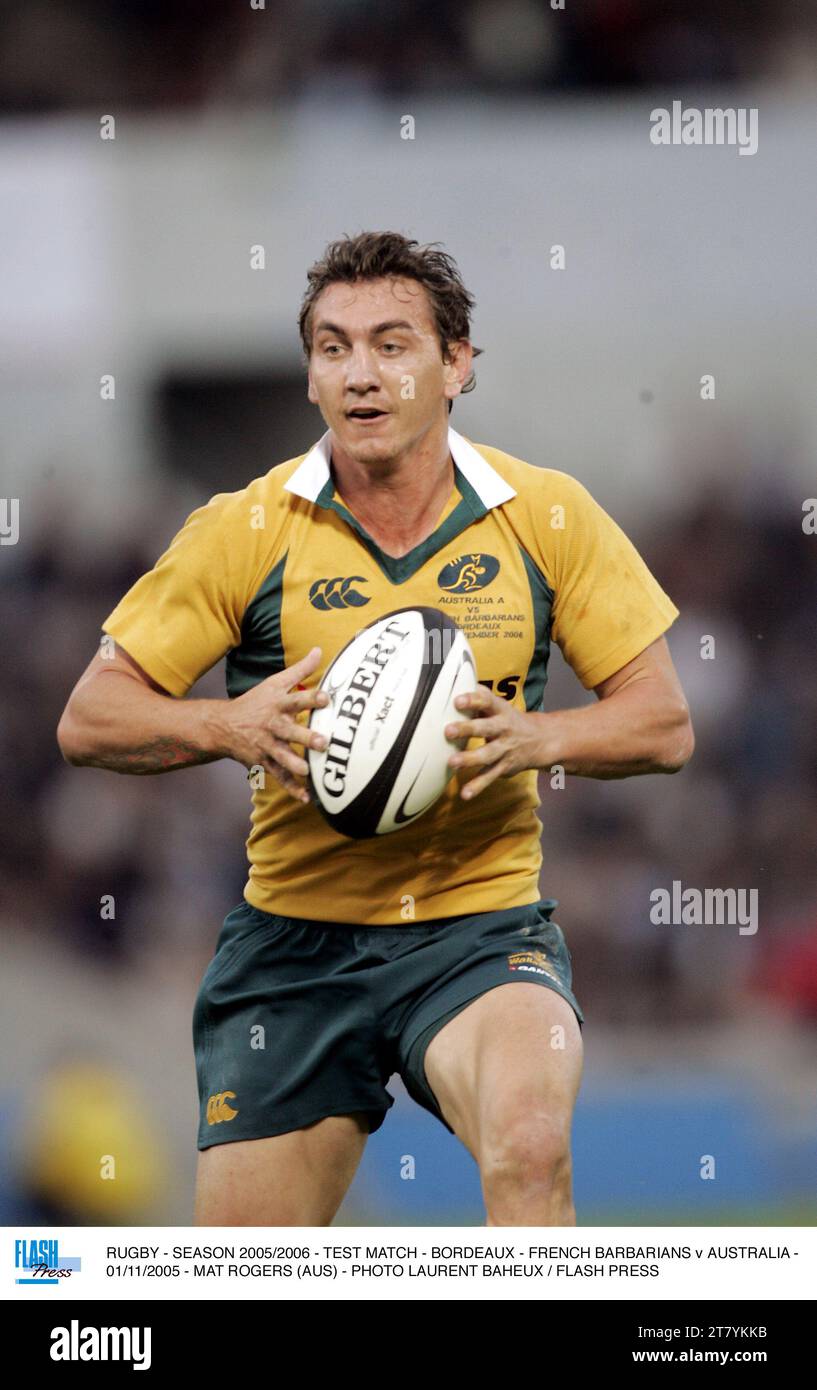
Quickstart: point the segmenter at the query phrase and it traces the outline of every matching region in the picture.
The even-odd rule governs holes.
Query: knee
[[[549,1193],[572,1206],[571,1184],[570,1125],[551,1116],[528,1113],[508,1123],[498,1126],[488,1134],[480,1152],[480,1171],[486,1198],[489,1203]]]

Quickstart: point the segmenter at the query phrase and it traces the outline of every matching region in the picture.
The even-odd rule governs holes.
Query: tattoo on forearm
[[[174,769],[214,761],[214,755],[178,737],[162,736],[130,750],[105,755],[97,765],[110,770],[126,773],[148,775]]]

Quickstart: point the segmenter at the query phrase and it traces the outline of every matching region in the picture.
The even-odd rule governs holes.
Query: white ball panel
[[[445,726],[463,717],[454,704],[455,696],[475,689],[477,682],[473,661],[464,634],[458,632],[438,676],[404,758],[393,789],[377,828],[377,834],[391,833],[418,817],[438,799],[454,772],[448,766],[448,759],[456,745],[445,737]]]
[[[309,727],[326,735],[331,741],[324,751],[307,750],[311,779],[321,807],[339,831],[353,836],[391,833],[416,820],[436,802],[453,774],[447,761],[455,745],[444,737],[445,725],[461,717],[453,703],[457,695],[477,687],[476,671],[467,638],[441,612],[406,609],[385,616],[357,636],[332,662],[319,687],[330,692],[332,704],[311,714]],[[406,724],[420,687],[427,693],[410,738],[406,739]],[[439,663],[430,690],[428,661]],[[394,784],[388,792],[386,779],[394,776]]]
[[[403,727],[421,674],[425,632],[421,614],[412,611],[395,618],[382,619],[353,640],[328,669],[320,686],[334,696],[331,705],[313,712],[310,727],[333,740],[325,751],[309,750],[310,772],[326,807],[333,812],[343,811],[366,786],[383,762]],[[325,787],[339,788],[343,784],[340,794],[330,796]]]

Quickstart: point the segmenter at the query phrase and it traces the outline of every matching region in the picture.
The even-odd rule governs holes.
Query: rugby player
[[[334,242],[310,271],[300,318],[310,401],[318,405],[328,430],[305,454],[276,465],[242,489],[218,494],[190,515],[154,568],[139,579],[102,625],[111,649],[96,654],[69,699],[57,735],[67,762],[133,774],[162,773],[227,757],[255,771],[245,899],[227,916],[196,1001],[193,1025],[200,1103],[195,1221],[199,1225],[329,1225],[348,1190],[366,1143],[394,1103],[385,1083],[397,1071],[411,1096],[463,1142],[478,1163],[488,1225],[574,1225],[569,1133],[581,1075],[583,1015],[572,988],[572,959],[550,898],[541,898],[537,776],[543,769],[599,779],[678,771],[693,751],[689,712],[663,635],[679,613],[624,534],[577,479],[468,440],[448,423],[452,402],[474,385],[470,296],[450,255],[395,233],[366,233]],[[466,631],[481,685],[458,702],[462,718],[447,726],[455,771],[445,795],[419,820],[385,838],[354,841],[333,832],[309,796],[305,748],[324,746],[305,726],[323,669],[354,634],[383,613],[412,604],[441,607]],[[595,701],[577,708],[541,712],[551,637]],[[226,655],[227,699],[183,699],[197,679]]]

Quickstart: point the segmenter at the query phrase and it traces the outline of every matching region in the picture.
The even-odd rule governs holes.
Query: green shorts
[[[449,1129],[427,1081],[424,1068],[425,1049],[438,1030],[470,1002],[500,984],[515,981],[535,982],[559,993],[571,1004],[581,1027],[585,1019],[572,991],[572,960],[560,927],[549,919],[557,901],[544,900],[532,905],[443,919],[428,923],[368,927],[289,918],[265,913],[244,901],[226,917],[214,956],[202,980],[194,1009],[193,1034],[200,1102],[198,1148],[291,1132],[331,1115],[366,1112],[371,1133],[379,1128],[394,1100],[384,1084],[398,1072],[409,1094]]]

